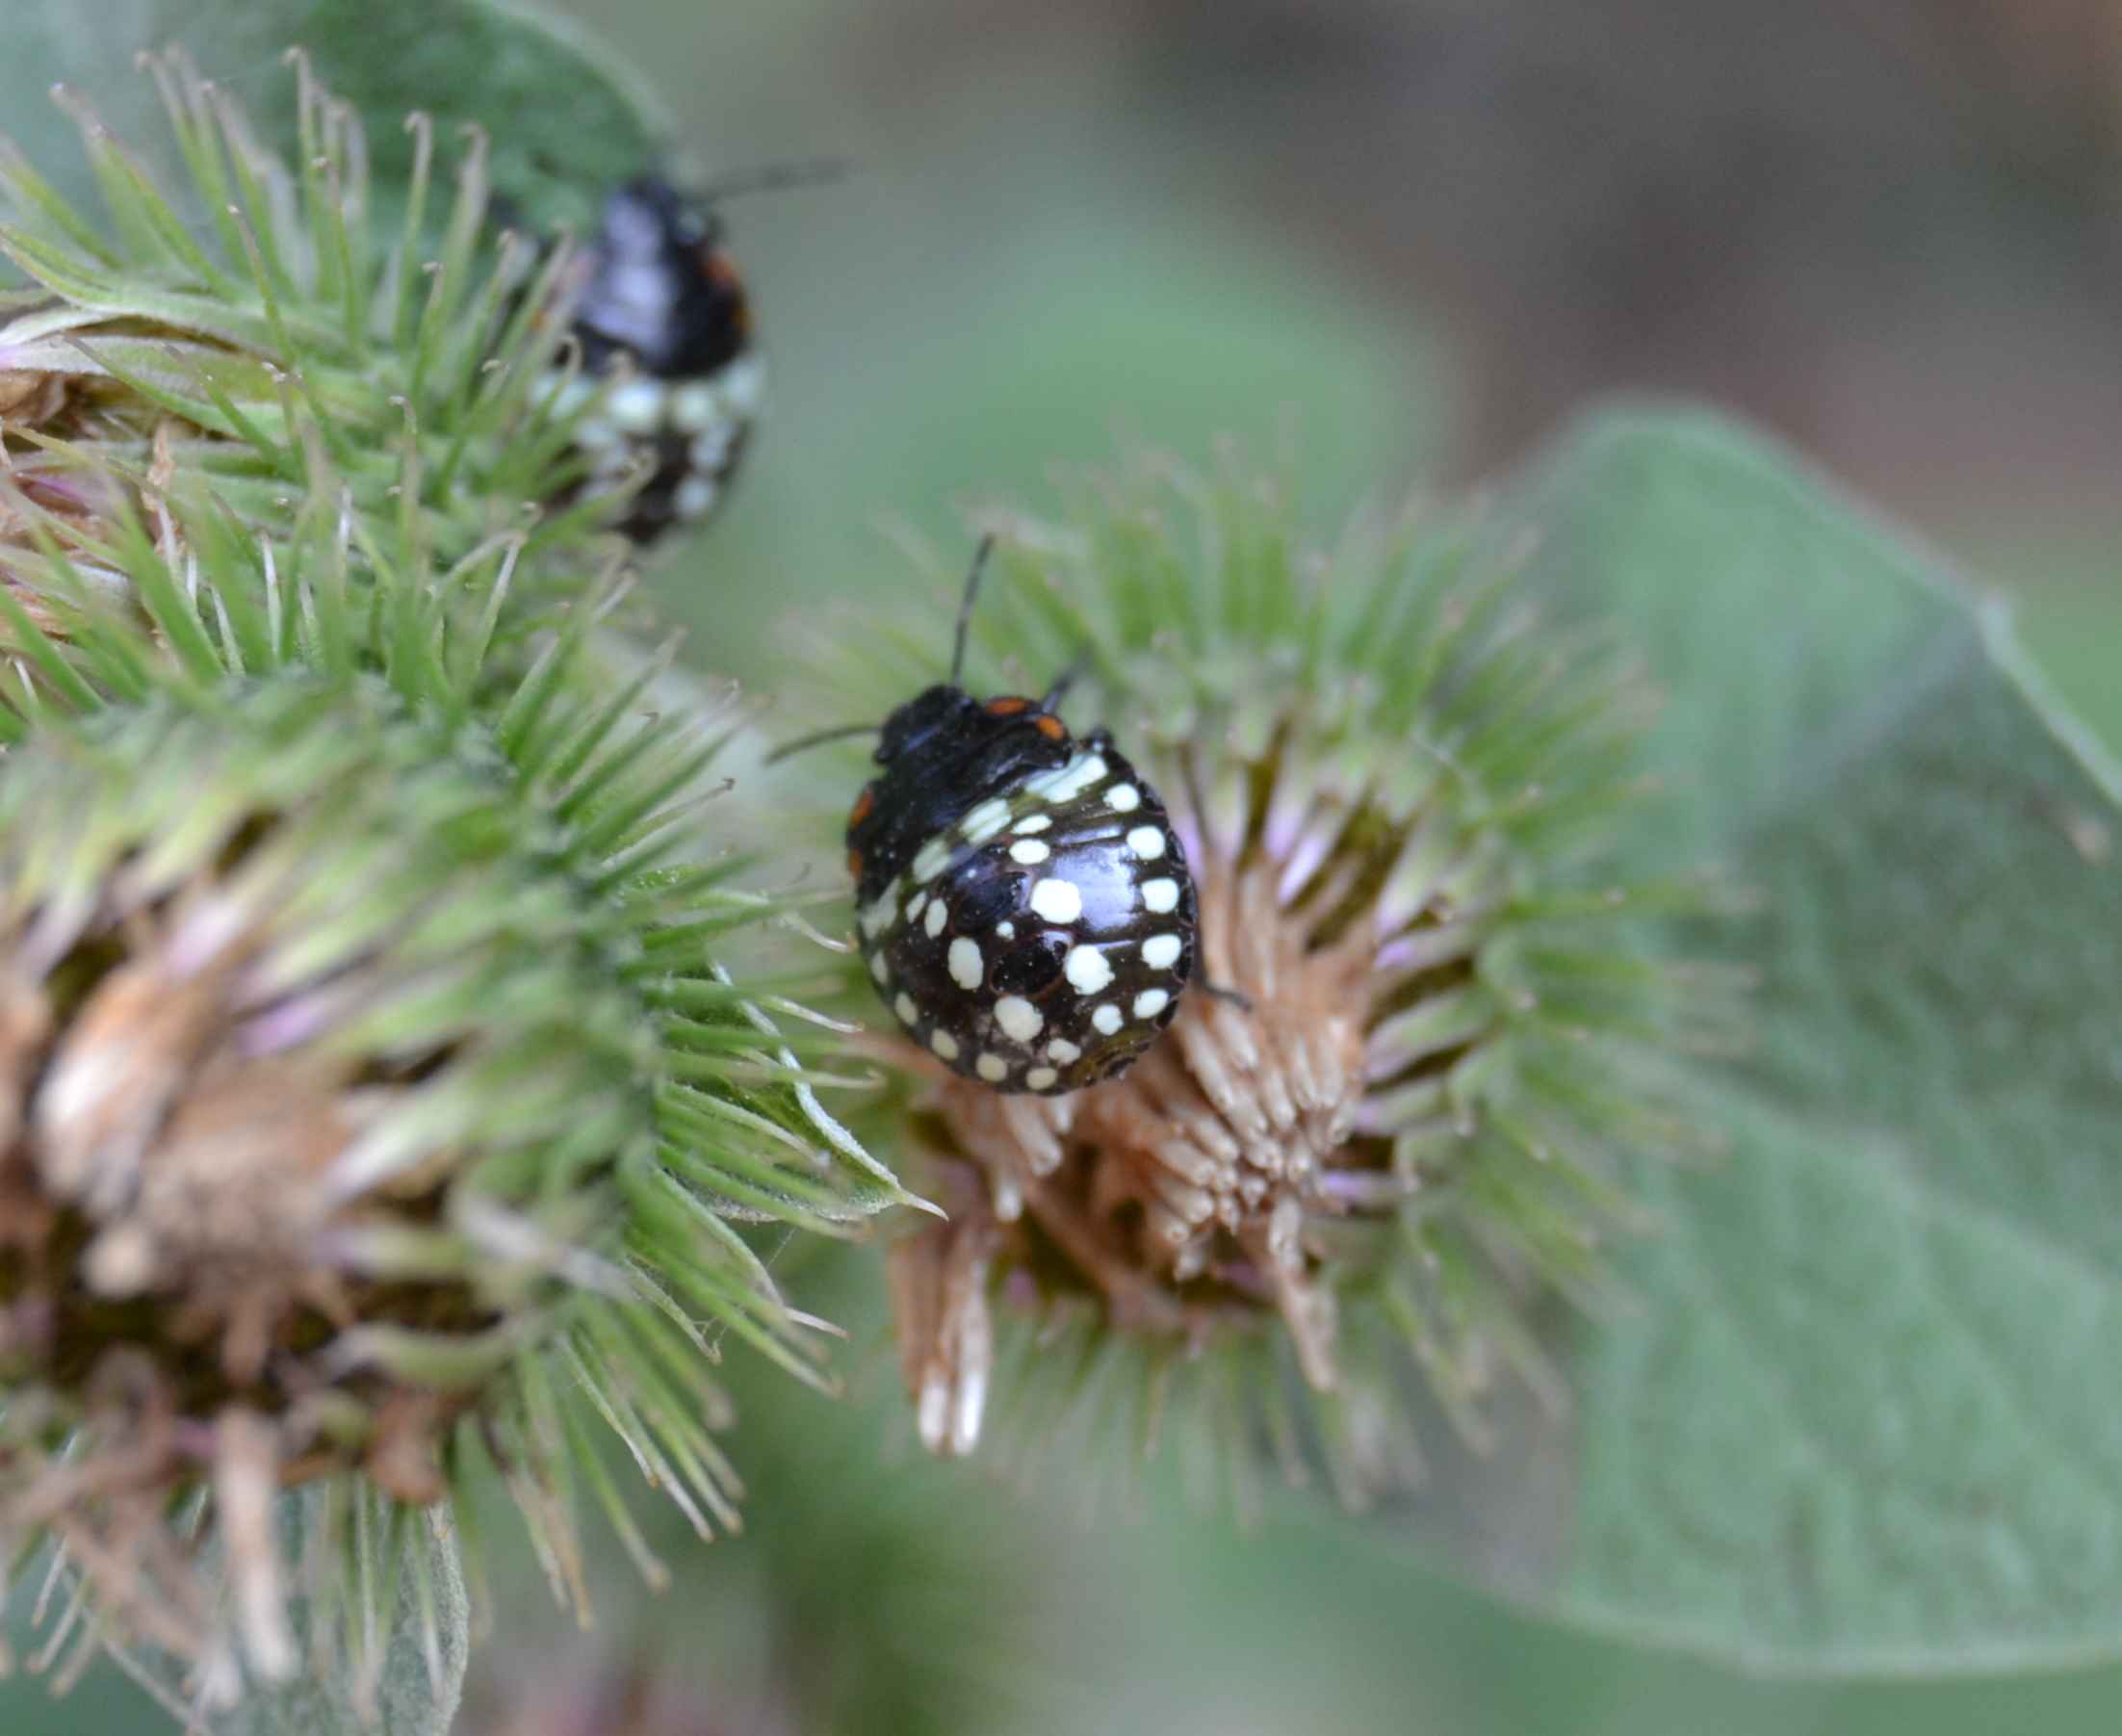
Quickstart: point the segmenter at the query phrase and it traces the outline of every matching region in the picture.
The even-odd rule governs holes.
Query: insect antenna
[[[982,537],[975,550],[964,590],[956,621],[953,655],[947,684],[953,687],[959,687],[967,649],[970,625],[977,596],[996,540],[995,533],[989,532]]]
[[[1091,654],[1086,651],[1074,660],[1055,679],[1040,703],[1040,711],[1048,713],[1053,713],[1075,683],[1087,670],[1091,661]]]
[[[792,739],[774,748],[765,755],[763,763],[768,764],[777,763],[794,754],[818,745],[859,735],[877,733],[882,726],[870,723],[858,723],[833,727]]]
[[[699,187],[694,196],[707,203],[718,203],[730,197],[829,183],[848,177],[854,168],[847,158],[823,157],[766,164],[734,171]]]

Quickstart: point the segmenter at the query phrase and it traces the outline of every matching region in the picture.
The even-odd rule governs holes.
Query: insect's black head
[[[627,182],[608,195],[595,243],[589,250],[590,273],[576,305],[575,324],[592,372],[601,368],[615,351],[625,351],[646,373],[663,378],[687,378],[714,372],[742,351],[749,339],[749,309],[741,280],[725,246],[721,222],[710,203],[689,197],[657,176],[642,176]]]
[[[905,756],[915,754],[966,730],[982,712],[979,702],[958,686],[938,683],[895,709],[885,721],[874,756],[877,763],[886,765]]]

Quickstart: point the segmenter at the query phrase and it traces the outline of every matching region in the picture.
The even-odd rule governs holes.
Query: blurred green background
[[[1359,497],[1497,475],[1592,394],[1616,388],[1710,396],[1780,430],[1959,561],[2023,597],[2030,639],[2098,726],[2122,742],[2122,13],[2105,0],[1597,0],[1568,7],[1519,0],[889,0],[704,6],[682,0],[581,0],[577,9],[647,67],[672,113],[676,155],[693,177],[831,153],[851,161],[845,181],[730,206],[775,372],[771,419],[725,518],[656,577],[702,663],[740,666],[787,616],[906,570],[880,529],[896,522],[951,540],[964,504],[1040,491],[1051,466],[1100,460],[1130,435],[1199,456],[1219,437],[1291,454],[1320,525]],[[756,1486],[748,1536],[703,1550],[662,1528],[679,1583],[659,1600],[609,1559],[594,1635],[558,1626],[533,1564],[506,1545],[496,1562],[503,1634],[479,1658],[464,1730],[478,1736],[816,1736],[851,1731],[1667,1736],[2111,1731],[2122,1715],[2122,1669],[1996,1684],[1821,1685],[1760,1681],[1542,1626],[1432,1574],[1388,1523],[1343,1518],[1300,1494],[1247,1539],[1153,1488],[1142,1513],[1080,1516],[1066,1496],[925,1462],[910,1444],[887,1350],[870,1337],[856,1402],[836,1408],[737,1365],[738,1457]],[[0,1730],[24,1735],[160,1728],[123,1683],[104,1673],[57,1705],[22,1679],[0,1688]],[[873,1318],[875,1299],[823,1260],[807,1276],[837,1318]]]

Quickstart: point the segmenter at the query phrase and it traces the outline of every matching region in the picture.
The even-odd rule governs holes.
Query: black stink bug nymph
[[[712,510],[732,479],[763,401],[765,364],[753,343],[749,300],[710,201],[688,197],[660,178],[643,175],[608,194],[594,242],[583,250],[573,308],[573,334],[581,348],[581,371],[556,402],[557,414],[574,414],[616,369],[628,371],[576,425],[573,439],[589,463],[585,486],[593,492],[615,484],[638,465],[649,475],[617,527],[637,543],[650,544],[677,524],[701,520]]]
[[[983,541],[965,592],[949,678],[898,707],[883,724],[874,758],[882,769],[858,796],[845,830],[861,952],[880,996],[907,1035],[957,1073],[1005,1093],[1065,1094],[1125,1072],[1173,1021],[1197,963],[1197,897],[1181,844],[1161,800],[1101,729],[1076,740],[1056,713],[1066,676],[1041,701],[1015,695],[979,700],[960,687],[968,623],[990,544]]]

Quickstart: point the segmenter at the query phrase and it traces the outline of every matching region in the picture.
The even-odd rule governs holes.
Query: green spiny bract
[[[1350,1499],[1410,1474],[1418,1456],[1404,1398],[1416,1376],[1471,1435],[1486,1429],[1483,1395],[1507,1366],[1557,1404],[1564,1390],[1520,1314],[1546,1288],[1583,1296],[1601,1281],[1601,1241],[1636,1221],[1621,1178],[1633,1154],[1687,1149],[1700,1137],[1668,1103],[1673,1054],[1729,1041],[1739,1022],[1729,978],[1671,958],[1666,918],[1705,907],[1713,887],[1679,864],[1669,886],[1615,884],[1601,851],[1648,791],[1633,772],[1634,742],[1655,701],[1636,662],[1596,635],[1556,631],[1513,597],[1513,563],[1483,552],[1472,527],[1360,517],[1331,555],[1306,549],[1277,490],[1232,472],[1210,481],[1148,462],[1117,481],[1081,491],[1066,523],[990,514],[1001,547],[973,623],[973,690],[1037,691],[1080,659],[1085,672],[1069,707],[1083,728],[1104,724],[1174,811],[1200,895],[1203,972],[1244,1001],[1190,991],[1177,1024],[1125,1077],[1061,1098],[1005,1097],[939,1070],[898,1041],[877,1043],[910,1084],[877,1120],[921,1157],[919,1177],[953,1214],[892,1250],[893,1306],[921,1436],[938,1451],[970,1452],[996,1407],[1019,1442],[1075,1454],[1099,1429],[1146,1444],[1176,1432],[1183,1462],[1249,1488],[1255,1447],[1267,1442],[1293,1472],[1321,1458]],[[877,717],[937,677],[947,639],[949,557],[933,561],[939,606],[849,633],[819,658],[837,715]],[[864,1006],[869,987],[849,972],[843,1011]],[[841,749],[846,800],[861,780]]]
[[[174,51],[145,63],[161,86],[190,184],[170,197],[77,96],[60,93],[78,117],[108,212],[102,226],[67,205],[18,151],[0,143],[0,189],[14,208],[0,244],[28,285],[0,293],[0,431],[5,431],[10,491],[0,505],[0,543],[56,542],[104,583],[116,582],[104,547],[112,516],[130,510],[153,524],[171,485],[209,489],[236,525],[277,532],[320,498],[345,504],[360,541],[392,520],[447,568],[502,537],[518,551],[505,631],[527,630],[568,590],[568,576],[625,496],[579,497],[582,467],[570,434],[603,397],[572,386],[564,300],[567,249],[490,233],[483,140],[470,136],[449,198],[435,187],[427,121],[414,116],[415,168],[401,220],[386,235],[373,217],[361,119],[317,86],[298,55],[299,168],[257,143],[231,100]]]

